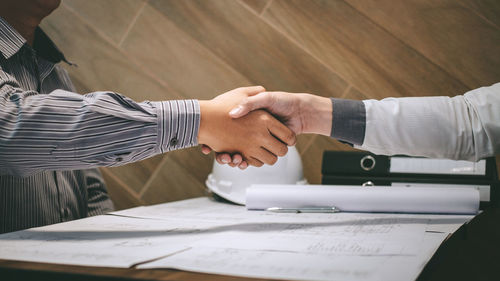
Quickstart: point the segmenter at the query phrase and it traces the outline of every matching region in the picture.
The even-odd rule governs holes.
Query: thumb
[[[261,109],[268,108],[271,104],[271,94],[268,92],[263,92],[256,95],[245,98],[240,104],[232,109],[229,113],[230,117],[234,118],[238,118],[244,116],[250,112],[257,109]]]

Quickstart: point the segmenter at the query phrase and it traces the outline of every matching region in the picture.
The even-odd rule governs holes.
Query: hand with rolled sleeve
[[[256,109],[265,109],[281,120],[297,134],[308,133],[327,135],[352,145],[357,148],[369,151],[376,154],[390,155],[401,154],[427,157],[474,161],[500,153],[500,82],[491,86],[479,88],[454,97],[430,97],[388,98],[381,100],[367,100],[361,101],[320,97],[306,94],[296,94],[281,92],[263,92],[245,99],[229,113],[234,118],[238,118]],[[238,156],[227,153],[218,153],[216,158],[219,163],[230,163],[244,169],[246,165]]]

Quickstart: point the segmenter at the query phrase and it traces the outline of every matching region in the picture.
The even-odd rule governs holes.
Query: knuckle
[[[288,132],[290,133],[287,133],[286,137],[287,143],[292,145],[295,144],[296,140],[296,137],[294,133],[292,132]]]
[[[261,92],[261,96],[262,100],[266,103],[269,103],[271,101],[272,97],[272,93],[268,92],[263,92],[262,94]]]
[[[248,98],[244,98],[239,104],[239,105],[244,107],[248,106],[249,102]]]
[[[259,112],[259,119],[264,122],[269,122],[270,118],[269,119],[269,115],[262,111],[263,112]]]
[[[288,147],[284,145],[282,146],[281,146],[278,152],[278,156],[280,156],[281,157],[286,155],[288,151]]]
[[[267,164],[272,165],[274,165],[278,160],[279,159],[275,156],[273,157],[271,157],[268,162]]]
[[[252,164],[253,166],[258,167],[262,167],[264,163],[259,161],[253,161]]]

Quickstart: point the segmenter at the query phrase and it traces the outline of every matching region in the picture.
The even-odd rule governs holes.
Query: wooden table
[[[500,209],[490,209],[479,215],[444,242],[419,276],[418,281],[467,280],[500,280]],[[175,270],[159,269],[126,269],[61,265],[40,263],[0,260],[0,280],[69,280],[73,281],[82,280],[201,280],[207,281],[214,280],[263,280],[228,276],[188,272]]]

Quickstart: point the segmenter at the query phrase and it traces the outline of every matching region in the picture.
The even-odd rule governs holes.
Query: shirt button
[[[171,145],[169,146],[176,146],[178,143],[178,139],[175,137],[171,139],[169,144]]]

